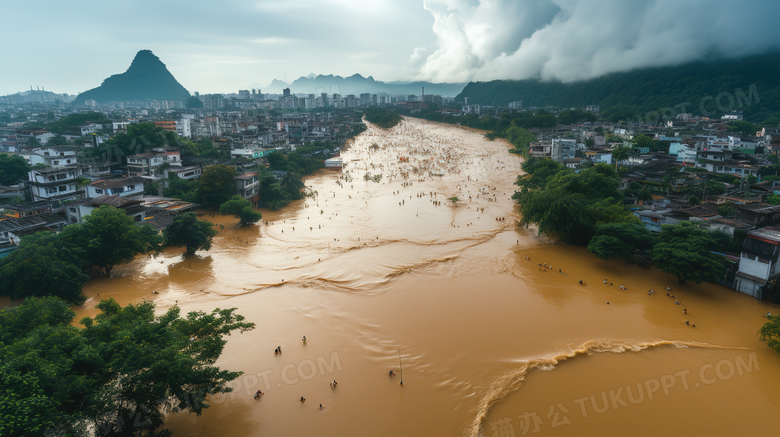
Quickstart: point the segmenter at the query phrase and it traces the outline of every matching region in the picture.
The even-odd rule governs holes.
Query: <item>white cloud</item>
[[[608,73],[650,66],[674,65],[713,56],[729,57],[759,53],[780,47],[780,41],[775,34],[775,18],[780,14],[780,2],[749,0],[738,2],[719,0],[657,0],[637,1],[615,0],[429,0],[424,4],[435,20],[433,30],[437,37],[437,49],[421,62],[416,48],[406,67],[416,79],[449,82],[475,80],[540,78],[573,81],[597,77]],[[417,71],[409,69],[419,65]]]

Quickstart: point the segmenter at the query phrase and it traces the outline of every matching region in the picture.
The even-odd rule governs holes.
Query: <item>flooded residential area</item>
[[[517,227],[518,210],[512,196],[522,160],[505,140],[488,141],[483,131],[407,118],[389,131],[371,125],[341,153],[344,169],[324,169],[305,180],[309,196],[278,211],[262,210],[263,219],[254,226],[238,227],[235,217],[203,213],[202,218],[222,226],[209,251],[186,257],[175,248],[116,267],[111,278],[94,279],[85,285],[86,305],[74,308],[79,316],[95,316],[98,300],[112,297],[122,305],[153,298],[160,313],[177,304],[185,312],[234,307],[257,329],[231,336],[216,365],[245,373],[230,383],[235,391],[210,397],[204,414],[170,414],[165,427],[182,436],[260,435],[432,435],[465,436],[541,433],[545,435],[657,435],[673,430],[675,435],[770,435],[780,424],[780,356],[760,342],[756,333],[766,320],[760,316],[774,309],[760,304],[756,299],[715,283],[679,284],[674,276],[617,260],[602,261],[581,248],[540,237],[534,228]],[[682,306],[663,292],[669,286]],[[259,400],[252,395],[259,389],[265,393]]]

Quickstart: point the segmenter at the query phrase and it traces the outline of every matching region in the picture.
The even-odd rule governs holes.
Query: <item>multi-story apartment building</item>
[[[32,196],[32,201],[55,200],[72,200],[78,198],[83,195],[84,190],[79,188],[77,179],[82,176],[82,167],[74,165],[69,167],[53,167],[30,170],[28,174],[29,179],[28,183]]]
[[[173,166],[181,166],[180,152],[176,151],[154,151],[152,152],[128,156],[127,160],[128,174],[131,176],[142,176],[157,177],[161,175],[160,168],[165,162]]]

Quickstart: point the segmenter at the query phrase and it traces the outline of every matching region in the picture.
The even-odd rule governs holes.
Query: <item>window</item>
[[[98,194],[103,194],[103,190],[101,189],[97,189],[96,187],[95,192]]]
[[[135,185],[128,185],[127,188],[128,192],[129,191],[135,190]]]
[[[69,208],[70,212],[74,213],[78,212],[77,211],[75,207],[71,207]]]
[[[71,162],[71,160],[69,159],[65,161],[67,162],[65,163],[70,164]]]
[[[63,185],[64,186],[59,186],[58,189],[59,192],[63,192],[67,191],[67,186]]]
[[[756,260],[756,257],[753,255],[745,253],[744,256],[747,259],[752,260]]]

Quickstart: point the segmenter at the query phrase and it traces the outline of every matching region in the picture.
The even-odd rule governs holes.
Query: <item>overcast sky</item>
[[[187,90],[202,92],[234,92],[254,85],[267,86],[273,78],[291,80],[311,73],[349,75],[356,73],[386,81],[415,79],[442,82],[538,77],[571,81],[648,66],[677,64],[710,56],[735,57],[779,48],[777,25],[780,3],[776,0],[454,0],[264,0],[260,1],[142,0],[123,2],[82,0],[60,1],[25,0],[4,3],[3,8],[0,96],[38,86],[57,92],[77,93],[98,86],[105,77],[126,71],[137,50],[151,49]]]

